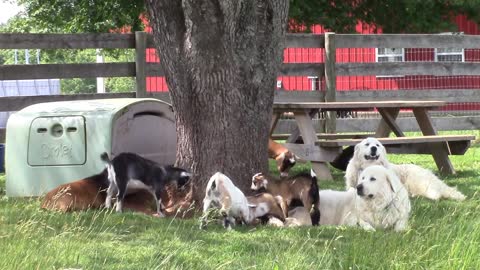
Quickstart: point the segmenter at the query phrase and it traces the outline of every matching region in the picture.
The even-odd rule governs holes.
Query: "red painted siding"
[[[342,91],[365,90],[432,89],[476,89],[480,88],[480,75],[478,76],[412,76],[390,77],[362,76],[341,76],[337,77],[337,90]],[[284,63],[311,63],[324,62],[324,49],[318,49],[286,48],[284,54]],[[347,49],[338,49],[336,54],[337,62],[376,62],[375,49],[349,48]],[[278,80],[282,81],[282,87],[287,90],[311,90],[312,84],[310,80],[306,77],[297,77],[289,76],[287,77],[279,77]],[[405,61],[434,61],[434,57],[435,53],[434,49],[417,49],[411,48],[405,50]],[[467,20],[465,16],[457,16],[454,21],[458,27],[458,31],[468,34],[480,34],[479,27],[473,22]],[[163,77],[149,77],[147,80],[147,90],[153,92],[169,90]],[[469,49],[465,51],[465,61],[480,61],[480,50],[474,49]],[[356,28],[358,33],[367,34],[373,33],[373,27],[365,24],[359,23]],[[159,61],[153,48],[147,51],[147,62],[155,62]],[[326,30],[321,26],[315,26],[312,33],[319,34],[323,34]],[[325,89],[324,81],[319,81],[320,89]],[[464,105],[462,109],[473,109],[468,105]],[[480,109],[477,105],[476,109]]]

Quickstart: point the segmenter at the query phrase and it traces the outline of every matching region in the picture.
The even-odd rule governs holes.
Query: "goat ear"
[[[387,169],[386,172],[386,178],[390,186],[391,190],[395,193],[399,191],[403,186],[399,178],[393,170]]]

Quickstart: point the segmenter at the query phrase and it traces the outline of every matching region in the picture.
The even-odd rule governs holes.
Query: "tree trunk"
[[[146,0],[155,42],[165,73],[175,115],[177,134],[177,153],[176,162],[178,166],[190,168],[194,174],[194,186],[193,197],[199,204],[204,196],[206,184],[211,176],[218,171],[227,175],[243,192],[248,192],[252,175],[261,171],[268,171],[267,145],[274,93],[274,89],[278,68],[282,61],[289,0],[165,0]]]

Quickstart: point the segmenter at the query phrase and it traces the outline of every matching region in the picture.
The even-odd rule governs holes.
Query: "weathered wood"
[[[286,47],[291,48],[324,48],[325,44],[325,37],[324,35],[312,34],[286,34],[285,45]]]
[[[337,76],[375,75],[379,76],[402,75],[430,75],[443,76],[476,75],[480,74],[480,64],[473,62],[387,62],[375,63],[335,63]],[[305,72],[311,68],[306,66],[304,69],[298,70],[298,72]]]
[[[454,117],[450,116],[444,116],[440,117],[432,117],[432,121],[437,130],[438,131],[461,130],[478,130],[480,126],[480,116],[458,116]],[[337,132],[341,133],[348,132],[370,132],[378,127],[380,119],[375,117],[371,118],[358,117],[360,118],[337,119]],[[420,131],[416,123],[416,119],[412,117],[401,117],[396,120],[397,123],[404,132],[411,131],[416,132]],[[291,130],[296,124],[294,120],[287,119],[278,121],[274,134],[290,134]],[[313,122],[316,133],[321,132],[321,128],[323,125],[324,120],[318,119],[314,119]]]
[[[382,35],[374,34],[363,35],[357,34],[337,34],[337,48],[407,48],[480,48],[480,36],[476,35],[450,35],[428,34],[380,34]]]
[[[435,162],[437,166],[442,173],[449,174],[455,174],[455,171],[451,162],[447,155],[451,152],[447,143],[438,142],[430,144],[430,148]],[[427,110],[424,108],[414,108],[413,111],[415,117],[424,136],[425,135],[436,135],[437,132],[433,125]]]
[[[152,92],[151,95],[152,99],[153,98],[159,99],[168,103],[171,104],[170,96],[169,92]]]
[[[343,91],[337,91],[336,96],[336,100],[340,102],[345,102],[370,101],[374,100],[378,101],[395,100],[417,100],[421,97],[424,100],[440,100],[448,102],[480,102],[480,89],[433,89],[411,90],[380,90]],[[285,99],[288,100],[289,96],[285,96]],[[293,92],[292,90],[287,92]]]
[[[325,97],[325,92],[323,91],[313,91],[309,90],[305,91],[294,91],[276,90],[274,93],[274,102],[306,102],[319,101],[323,101]]]
[[[475,135],[426,135],[424,136],[395,137],[383,138],[376,138],[384,145],[407,144],[425,143],[429,143],[461,141],[470,141],[475,140]],[[355,145],[361,142],[364,139],[361,138],[357,139],[346,139],[324,140],[320,140],[315,144],[325,147],[335,147]]]
[[[426,154],[431,155],[431,147],[430,143],[419,142],[414,144],[397,144],[385,145],[388,154]],[[472,143],[469,139],[465,141],[451,141],[447,142],[449,147],[451,151],[450,155],[464,155]]]
[[[281,113],[277,113],[272,116],[272,118],[270,126],[269,136],[271,136],[276,125],[281,116]]]
[[[403,137],[405,136],[401,129],[396,122],[396,118],[397,118],[400,110],[397,108],[382,108],[378,110],[380,111],[379,112],[382,117],[376,132],[376,137],[388,137],[391,131],[393,131],[396,136],[399,137]]]
[[[319,73],[323,73],[324,68],[324,64],[322,63],[283,63],[280,67],[279,73],[278,76],[319,76]]]
[[[146,74],[149,76],[165,76],[164,70],[163,69],[161,65],[162,64],[156,63],[146,63]]]
[[[354,138],[358,138],[375,137],[375,134],[370,133],[368,134],[362,134],[358,133],[354,134],[333,134],[317,133],[316,135],[319,140],[332,139],[339,139]],[[275,140],[283,140],[287,139],[290,135],[291,134],[273,134],[272,133],[271,138]],[[301,139],[301,136],[299,136],[299,139]]]
[[[135,98],[135,92],[126,92],[124,93],[112,93],[90,94],[61,95],[49,95],[27,96],[16,96],[0,97],[0,111],[17,111],[22,109],[30,105],[39,103],[48,102],[60,101],[83,100],[99,99],[122,98]]]
[[[401,109],[416,108],[426,108],[430,109],[446,105],[447,103],[443,101],[381,101],[351,102],[277,102],[273,104],[274,111],[281,111],[285,112],[290,111],[299,111],[311,109],[319,109],[323,111],[327,111],[331,110],[335,111],[344,110],[372,110],[375,108],[397,108]]]
[[[325,77],[326,89],[325,102],[336,102],[336,71],[335,67],[336,59],[336,54],[335,33],[327,32],[325,35]],[[327,112],[326,117],[325,127],[325,131],[329,133],[336,133],[336,112]]]
[[[0,80],[14,80],[37,79],[73,78],[83,78],[106,77],[131,77],[135,75],[135,63],[131,62],[132,63],[96,63],[74,64],[51,64],[29,65],[0,65]]]
[[[338,148],[334,148],[324,149],[317,147],[319,146],[291,143],[284,143],[283,145],[301,159],[305,161],[329,162],[332,162],[336,157],[340,151],[340,147]]]
[[[135,39],[134,34],[103,33],[89,34],[34,34],[2,33],[0,36],[0,49],[76,49],[99,48],[135,48]]]
[[[146,38],[147,40],[146,32],[135,32],[135,67],[136,89],[136,98],[142,98],[147,96],[146,83]]]
[[[315,131],[312,122],[311,118],[306,111],[302,112],[298,111],[294,114],[301,135],[303,139],[305,145],[314,145],[317,140]],[[320,162],[312,161],[312,169],[316,172],[318,179],[332,180],[333,178],[328,167],[324,162]]]

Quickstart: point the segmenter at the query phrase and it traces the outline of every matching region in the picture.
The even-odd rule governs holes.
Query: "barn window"
[[[435,61],[440,62],[463,62],[465,61],[465,57],[464,50],[463,48],[436,48],[435,51]]]
[[[376,54],[376,62],[404,62],[405,60],[405,52],[404,48],[376,48],[375,52]],[[379,78],[386,77],[404,77],[401,75],[383,75],[381,76],[375,76]]]
[[[463,62],[465,61],[465,57],[464,50],[463,48],[436,48],[435,51],[435,61],[440,62]],[[447,32],[443,33],[440,33],[440,35],[462,35],[465,33],[461,32]]]

